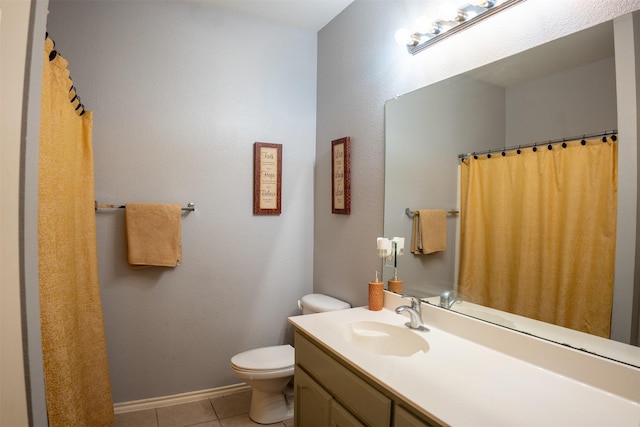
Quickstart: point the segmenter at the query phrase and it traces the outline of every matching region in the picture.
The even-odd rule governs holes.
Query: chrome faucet
[[[448,309],[450,309],[452,306],[456,301],[461,302],[462,300],[457,297],[457,292],[454,290],[444,291],[440,296],[440,301],[439,306]]]
[[[406,322],[405,325],[411,329],[422,331],[429,331],[429,329],[424,325],[422,321],[421,304],[420,299],[416,297],[407,295],[403,295],[402,298],[407,298],[411,300],[411,306],[403,305],[399,306],[395,309],[396,313],[400,314],[406,311],[410,317],[410,322]]]

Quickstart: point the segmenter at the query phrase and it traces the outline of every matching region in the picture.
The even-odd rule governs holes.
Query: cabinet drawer
[[[378,391],[297,332],[295,338],[295,352],[296,364],[301,367],[319,383],[324,387],[348,410],[369,426],[374,427],[390,426],[391,420],[392,401],[386,396]]]

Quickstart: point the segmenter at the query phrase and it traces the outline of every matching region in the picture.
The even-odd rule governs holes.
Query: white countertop
[[[375,381],[383,385],[424,412],[452,426],[507,426],[511,427],[520,426],[599,426],[640,426],[640,402],[629,399],[576,380],[445,331],[429,324],[428,316],[424,316],[430,332],[414,332],[425,336],[430,350],[407,357],[387,356],[370,353],[344,340],[338,331],[341,325],[356,321],[375,321],[403,327],[408,318],[386,308],[376,312],[360,308],[288,318],[292,324],[340,355],[348,362],[356,366]],[[479,322],[478,320],[465,318],[456,322]]]

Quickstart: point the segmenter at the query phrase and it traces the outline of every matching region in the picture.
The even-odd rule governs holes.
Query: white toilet
[[[261,424],[269,424],[283,421],[293,417],[293,392],[289,383],[293,377],[295,360],[294,349],[291,345],[278,345],[250,350],[237,354],[231,358],[231,370],[239,378],[252,387],[252,393],[249,416],[254,421]],[[323,294],[308,294],[298,301],[298,305],[303,314],[309,314],[346,309],[352,307],[348,303]]]

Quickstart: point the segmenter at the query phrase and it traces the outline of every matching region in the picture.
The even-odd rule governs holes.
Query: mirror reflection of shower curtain
[[[588,140],[584,146],[578,141],[567,143],[566,149],[557,144],[550,150],[540,145],[535,152],[530,148],[509,152],[505,156],[495,153],[490,159],[485,155],[467,159],[461,165],[461,213],[459,291],[465,300],[494,308],[608,338],[610,333],[614,272],[617,201],[617,143],[608,136],[606,144],[600,139]]]
[[[75,110],[78,102],[70,103],[69,89],[72,85],[67,68],[67,61],[58,55],[50,61],[49,56],[54,44],[48,37],[45,44],[41,109],[38,192],[38,246],[41,324],[46,401],[49,426],[110,426],[114,418],[97,269],[92,138],[92,113],[86,111],[81,117]]]

